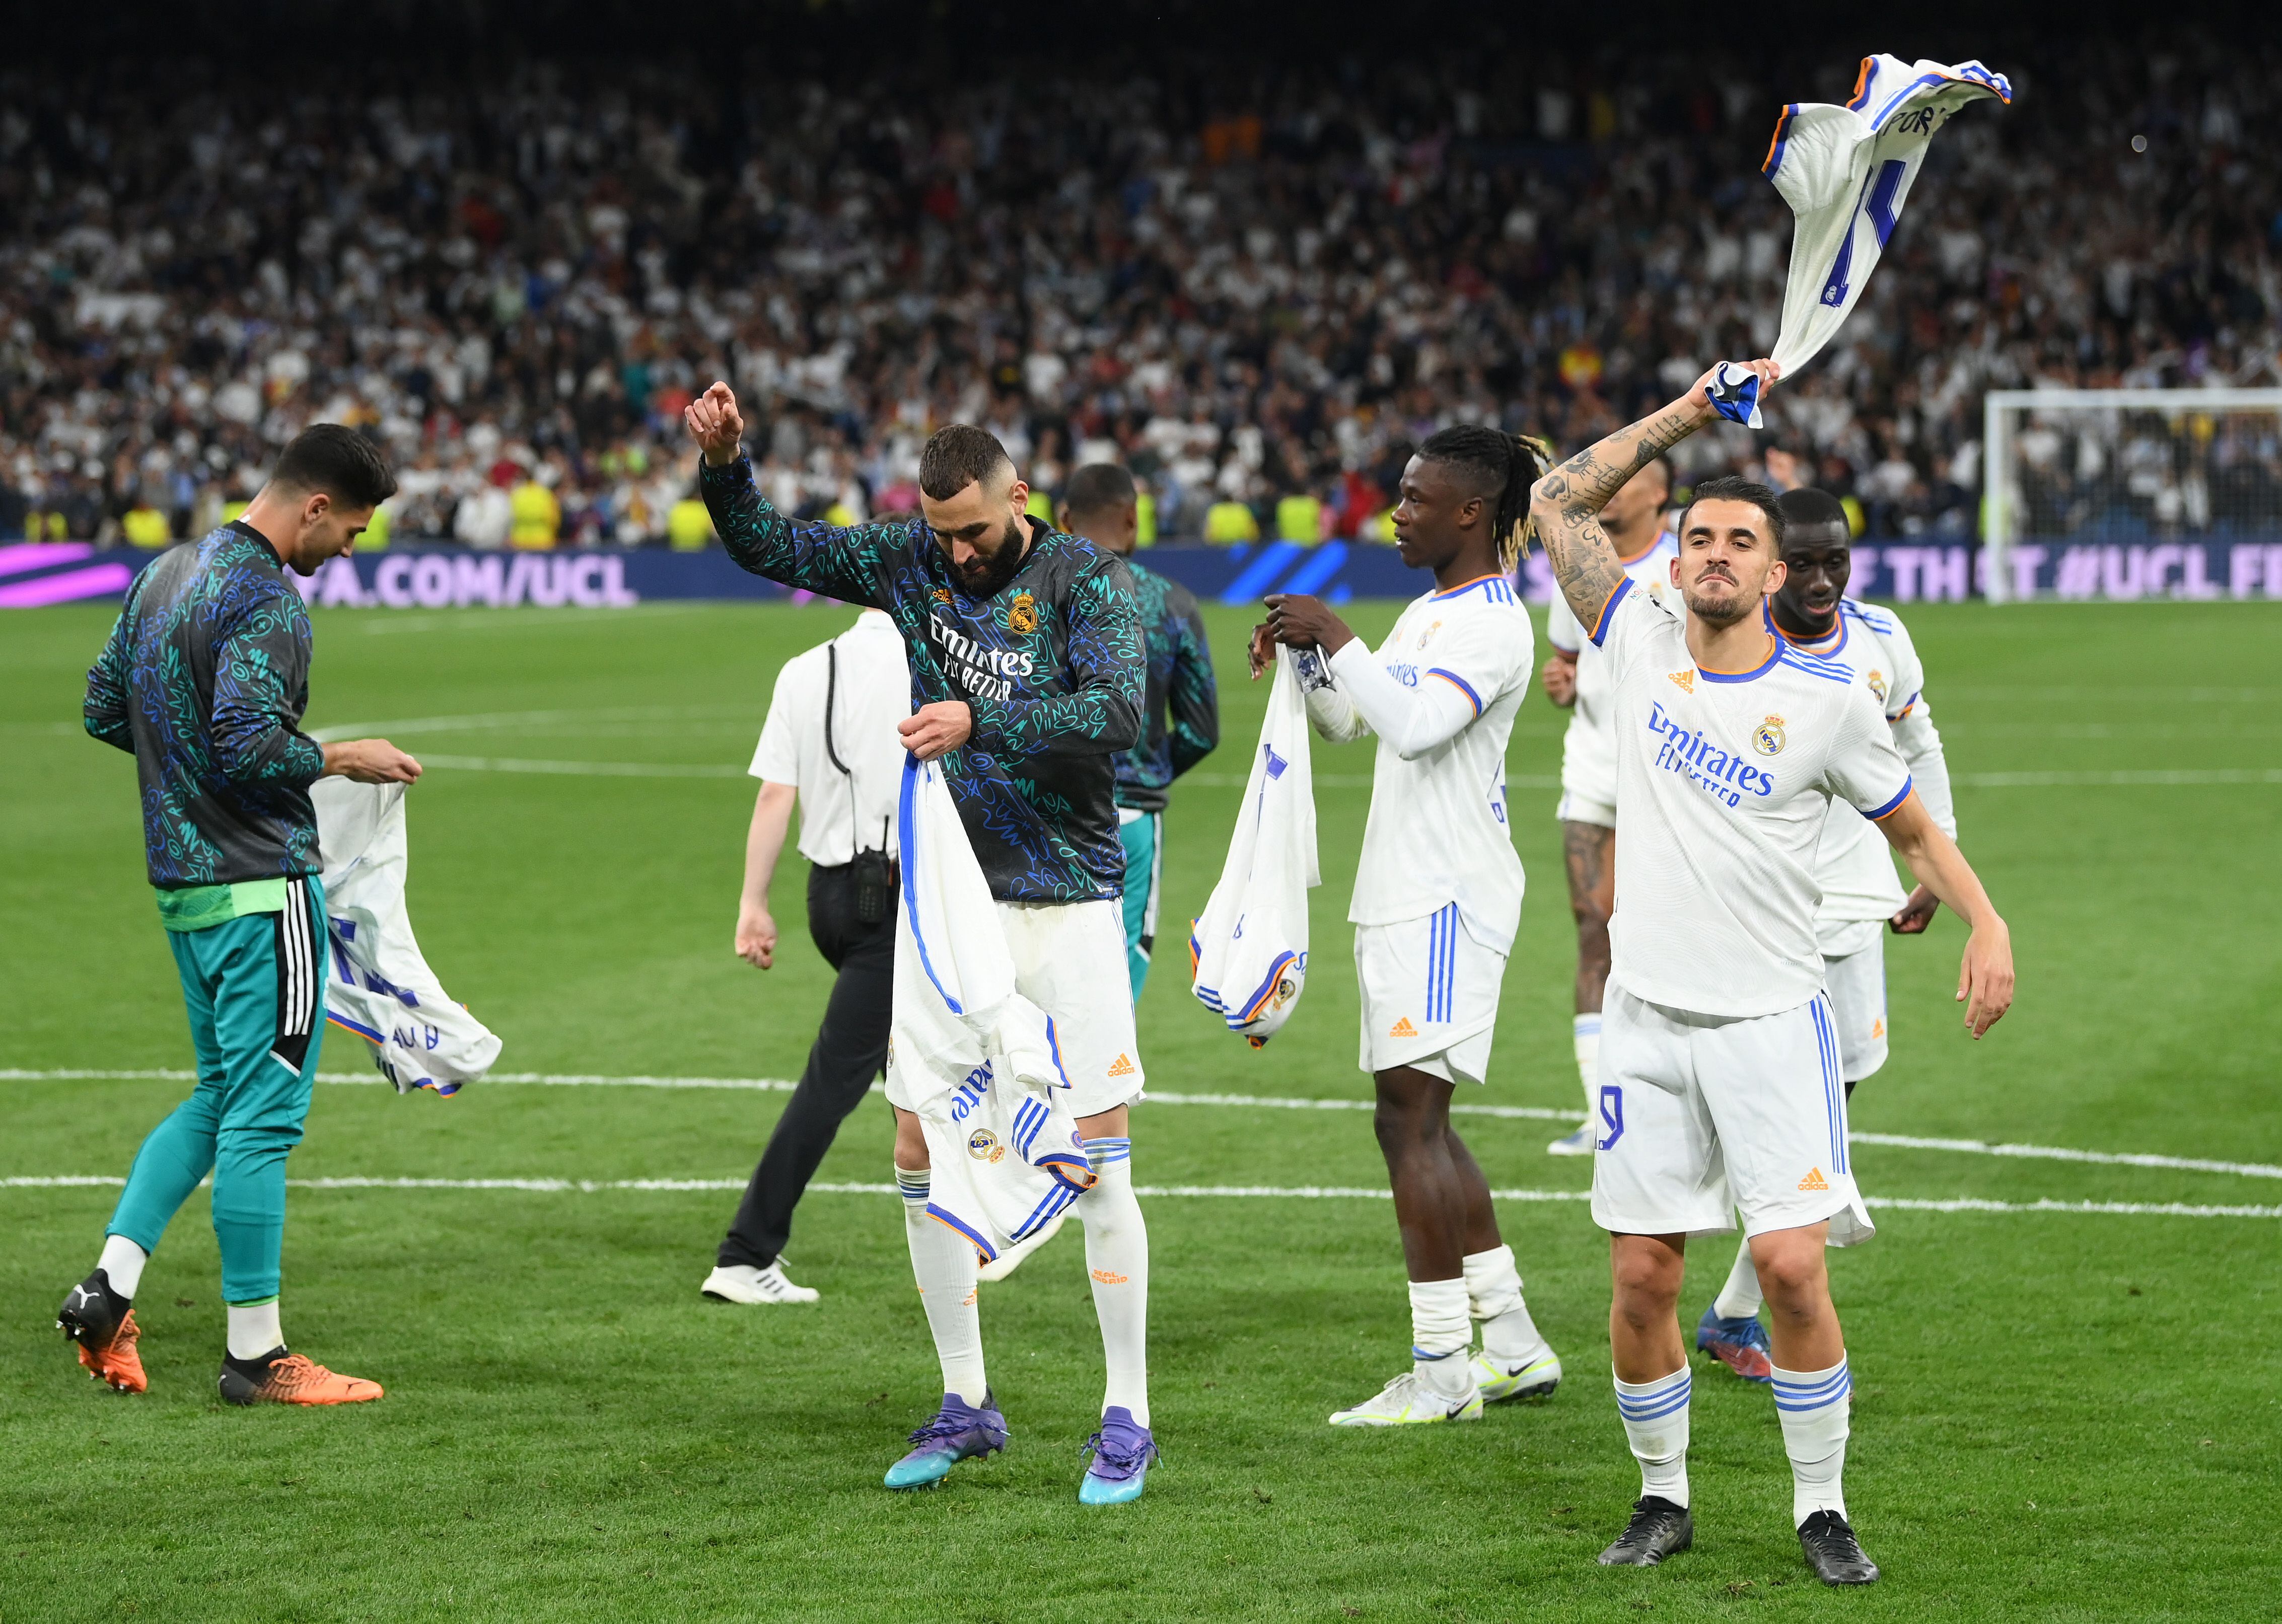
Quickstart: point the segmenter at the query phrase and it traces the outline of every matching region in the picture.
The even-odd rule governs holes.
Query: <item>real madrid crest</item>
[[[1867,674],[1867,685],[1882,703],[1888,696],[1888,684],[1887,680],[1882,672],[1874,669]]]
[[[1772,756],[1780,754],[1787,743],[1784,719],[1778,715],[1766,716],[1753,733],[1753,747],[1763,755]]]
[[[995,1134],[988,1129],[977,1128],[970,1133],[967,1148],[970,1156],[979,1161],[994,1164],[1004,1158],[1005,1151]]]
[[[1016,593],[1009,604],[1006,612],[1006,623],[1009,630],[1019,634],[1028,634],[1037,630],[1038,621],[1035,599],[1028,591]]]

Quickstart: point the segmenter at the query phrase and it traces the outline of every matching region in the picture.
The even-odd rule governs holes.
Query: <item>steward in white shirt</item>
[[[1548,1392],[1559,1382],[1560,1363],[1530,1319],[1511,1249],[1502,1241],[1484,1176],[1448,1119],[1455,1083],[1486,1081],[1502,976],[1520,917],[1525,874],[1511,842],[1505,784],[1505,748],[1534,669],[1531,622],[1511,581],[1526,541],[1525,491],[1547,460],[1541,443],[1464,425],[1432,436],[1405,468],[1393,523],[1405,564],[1432,570],[1436,589],[1413,601],[1376,652],[1316,598],[1274,595],[1253,646],[1255,677],[1273,641],[1307,651],[1301,668],[1316,674],[1307,700],[1315,731],[1336,743],[1377,735],[1372,799],[1351,910],[1362,1007],[1360,1065],[1375,1078],[1378,1135],[1389,1172],[1410,1282],[1413,1365],[1373,1398],[1331,1417],[1333,1425],[1375,1426],[1479,1419],[1484,1402]],[[1470,1358],[1471,1319],[1484,1321],[1482,1355]]]
[[[1774,1305],[1772,1382],[1794,1477],[1794,1519],[1809,1566],[1827,1583],[1866,1583],[1878,1577],[1846,1520],[1841,1480],[1851,1378],[1824,1265],[1823,1245],[1867,1238],[1871,1228],[1849,1165],[1843,1087],[1817,940],[1815,855],[1834,797],[1875,822],[1923,882],[1971,926],[1958,994],[1976,1039],[2010,1006],[2014,978],[2007,932],[1973,871],[1913,792],[1880,702],[1860,673],[1789,647],[1768,628],[1767,599],[1783,585],[1784,514],[1767,486],[1727,477],[1698,483],[1682,519],[1670,587],[1642,587],[1626,574],[1598,521],[1599,511],[1637,470],[1712,419],[1708,373],[1685,397],[1566,461],[1535,484],[1531,512],[1569,607],[1609,659],[1624,840],[1617,847],[1611,973],[1603,1032],[1593,1214],[1611,1236],[1611,1336],[1618,1407],[1643,1480],[1627,1528],[1599,1558],[1603,1564],[1650,1566],[1693,1543],[1686,1467],[1690,1379],[1675,1311],[1688,1234],[1725,1231],[1740,1206],[1761,1283]],[[1762,360],[1750,368],[1766,388],[1781,370]]]
[[[837,974],[808,1063],[769,1141],[702,1291],[719,1300],[755,1303],[814,1302],[818,1293],[788,1280],[780,1261],[795,1207],[842,1123],[883,1069],[889,1040],[893,973],[897,803],[905,751],[896,725],[912,714],[910,677],[901,635],[888,615],[866,608],[848,631],[787,661],[780,672],[749,770],[761,782],[749,833],[734,950],[758,969],[772,968],[779,932],[768,907],[770,888],[797,800],[801,812],[798,850],[809,862],[808,916],[811,939]]]

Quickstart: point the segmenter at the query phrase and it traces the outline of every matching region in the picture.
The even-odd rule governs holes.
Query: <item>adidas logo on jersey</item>
[[[1870,1034],[1873,1039],[1883,1038],[1886,1034],[1886,1031],[1883,1020],[1882,1017],[1874,1020],[1874,1025]]]
[[[1417,1036],[1417,1030],[1409,1019],[1406,1017],[1399,1018],[1389,1030],[1389,1037],[1406,1038]]]
[[[1809,1173],[1798,1182],[1797,1189],[1802,1192],[1828,1191],[1829,1186],[1818,1167],[1810,1169]]]
[[[1112,1078],[1131,1076],[1137,1068],[1128,1054],[1121,1053],[1116,1059],[1107,1069],[1106,1075]]]
[[[1695,672],[1691,669],[1669,674],[1669,680],[1683,691],[1692,692]]]

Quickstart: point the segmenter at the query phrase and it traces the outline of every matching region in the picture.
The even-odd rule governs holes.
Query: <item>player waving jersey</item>
[[[1675,1312],[1688,1235],[1727,1228],[1740,1207],[1758,1273],[1775,1308],[1771,1376],[1794,1480],[1793,1518],[1808,1565],[1827,1583],[1856,1585],[1879,1577],[1848,1522],[1841,1480],[1850,1420],[1851,1372],[1821,1251],[1871,1233],[1849,1162],[1843,1079],[1818,942],[1816,855],[1835,800],[1876,822],[1921,879],[1971,924],[1959,992],[1976,1038],[2010,1005],[2013,975],[2007,932],[1970,868],[1913,793],[1881,701],[1862,673],[1792,647],[1769,630],[1767,600],[1783,586],[1785,515],[1773,490],[1734,477],[1699,483],[1682,517],[1670,588],[1643,587],[1625,575],[1596,515],[1635,472],[1713,417],[1707,375],[1682,398],[1581,452],[1537,483],[1531,508],[1566,600],[1608,659],[1624,839],[1616,855],[1611,971],[1601,1048],[1593,1216],[1611,1233],[1612,1357],[1618,1411],[1643,1481],[1626,1528],[1599,1558],[1605,1564],[1654,1565],[1693,1543],[1686,1470],[1691,1381]],[[1750,369],[1762,389],[1780,374],[1764,360]]]

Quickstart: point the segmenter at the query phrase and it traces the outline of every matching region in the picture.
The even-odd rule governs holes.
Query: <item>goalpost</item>
[[[2282,597],[2282,389],[1992,390],[1984,401],[1984,594],[1996,603],[2031,598]]]

